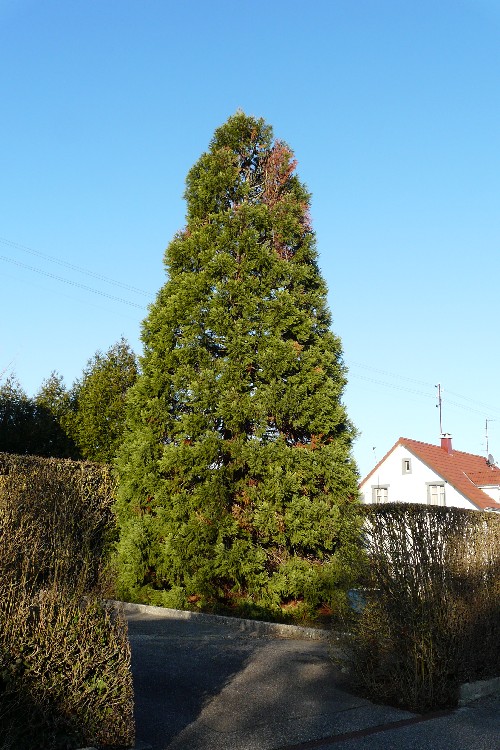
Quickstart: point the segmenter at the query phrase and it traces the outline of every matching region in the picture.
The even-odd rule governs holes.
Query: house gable
[[[376,487],[386,487],[384,499],[396,502],[440,502],[440,497],[449,506],[483,510],[500,510],[500,469],[487,463],[483,457],[453,450],[451,444],[451,438],[443,439],[441,447],[405,438],[400,438],[396,443],[360,484],[360,491],[365,503],[375,502]]]

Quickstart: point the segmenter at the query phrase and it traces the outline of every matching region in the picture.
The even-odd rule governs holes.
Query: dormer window
[[[410,474],[411,472],[411,459],[409,458],[404,458],[402,461],[402,473],[405,474]]]

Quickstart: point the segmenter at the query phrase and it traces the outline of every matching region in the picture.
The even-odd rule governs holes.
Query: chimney
[[[452,437],[449,433],[445,433],[441,435],[441,448],[446,451],[447,454],[451,455],[453,451],[452,448]]]

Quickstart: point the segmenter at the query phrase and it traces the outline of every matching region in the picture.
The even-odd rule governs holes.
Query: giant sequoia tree
[[[309,194],[295,173],[295,161],[288,145],[273,139],[270,126],[239,111],[215,132],[209,148],[187,175],[187,226],[173,238],[164,256],[168,277],[143,326],[142,374],[128,396],[128,429],[119,461],[121,484],[117,509],[122,533],[118,551],[122,595],[158,603],[181,604],[183,600],[255,602],[258,606],[277,607],[293,600],[313,605],[333,600],[354,535],[357,473],[350,453],[353,430],[340,399],[346,381],[340,341],[331,331],[325,284],[318,269],[315,240],[309,217]]]

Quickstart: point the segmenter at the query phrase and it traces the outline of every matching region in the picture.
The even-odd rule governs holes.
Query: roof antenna
[[[497,420],[485,418],[485,429],[486,445],[487,461],[488,465],[492,465],[495,464],[494,458],[493,457],[489,452],[489,448],[488,427],[488,423],[492,421],[496,421]]]
[[[438,403],[436,405],[437,408],[439,408],[439,419],[440,435],[443,435],[442,422],[442,404],[441,389],[441,385],[439,382],[435,387],[438,389],[437,394]]]

